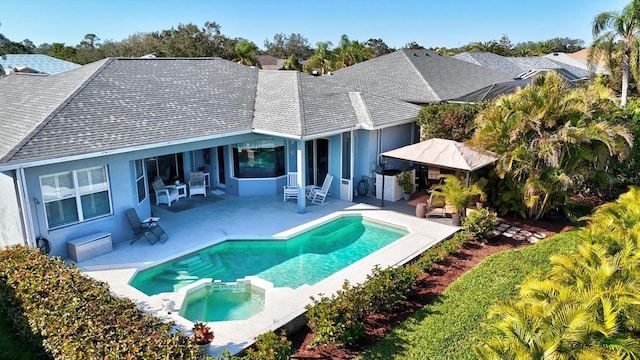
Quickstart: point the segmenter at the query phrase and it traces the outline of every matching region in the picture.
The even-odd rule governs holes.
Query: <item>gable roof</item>
[[[7,74],[11,73],[13,69],[18,68],[16,69],[28,68],[34,70],[39,73],[50,74],[57,74],[78,68],[80,65],[71,62],[41,54],[7,54],[0,57],[0,72]]]
[[[431,103],[443,101],[458,97],[494,83],[511,80],[513,77],[504,72],[494,70],[444,55],[439,54],[431,50],[423,50],[402,49],[334,72],[329,78],[331,81],[343,84],[369,93],[419,104]]]
[[[102,155],[108,153],[130,151],[144,147],[156,147],[252,132],[302,139],[337,133],[359,127],[372,128],[416,121],[420,107],[399,101],[356,92],[344,86],[302,73],[283,71],[264,71],[216,58],[109,58],[62,74],[45,76],[16,73],[0,79],[0,93],[4,93],[5,101],[0,102],[0,113],[4,114],[0,127],[0,167],[9,168],[18,164],[55,162],[59,159]]]
[[[462,60],[491,69],[503,71],[517,78],[524,78],[536,73],[540,70],[557,70],[570,80],[585,79],[589,77],[589,71],[572,65],[556,61],[546,57],[507,57],[488,52],[464,52],[453,56],[456,58]]]
[[[578,56],[573,56],[573,54],[569,54],[561,52],[554,52],[543,56],[556,62],[576,67],[582,69],[586,71],[591,71],[587,60],[582,58]],[[596,74],[606,74],[607,72],[605,68],[602,64],[593,64],[594,69]]]
[[[255,105],[254,132],[276,133],[282,136],[305,139],[323,135],[334,134],[357,128],[372,129],[415,121],[420,108],[419,106],[396,100],[359,92],[342,85],[328,81],[324,78],[293,71],[273,71],[260,71]]]

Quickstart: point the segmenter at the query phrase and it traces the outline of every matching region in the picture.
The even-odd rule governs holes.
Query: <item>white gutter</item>
[[[20,168],[15,171],[17,185],[16,187],[21,214],[25,244],[33,248],[37,247],[35,239],[35,231],[33,225],[32,211],[28,193],[26,188],[24,168]]]
[[[169,141],[158,143],[122,148],[75,155],[43,159],[32,161],[10,163],[0,164],[0,171],[15,170],[24,167],[33,167],[60,163],[61,162],[73,161],[110,155],[114,155],[119,154],[137,151],[154,149],[172,145],[182,145],[202,141],[211,140],[240,135],[251,134],[251,131],[237,131],[239,132],[226,133],[222,135],[193,138],[188,139],[188,141]]]

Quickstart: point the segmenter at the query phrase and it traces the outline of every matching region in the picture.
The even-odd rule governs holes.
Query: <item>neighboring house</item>
[[[488,52],[466,52],[454,55],[454,58],[495,70],[506,72],[514,78],[529,78],[541,71],[554,70],[559,72],[569,80],[571,81],[588,79],[590,74],[588,69],[561,62],[547,57],[507,57]]]
[[[188,181],[186,174],[197,169],[210,173],[211,188],[224,188],[227,194],[235,196],[271,195],[281,193],[289,171],[301,172],[302,184],[321,184],[327,172],[335,176],[330,196],[350,201],[353,193],[353,179],[371,175],[381,152],[417,141],[416,121],[420,106],[352,89],[346,86],[294,71],[265,71],[214,58],[171,59],[167,58],[108,58],[56,75],[38,76],[16,73],[0,79],[2,121],[0,125],[0,209],[3,219],[0,229],[0,246],[24,243],[34,246],[38,237],[48,238],[52,246],[51,254],[66,257],[66,241],[101,231],[110,232],[114,242],[129,241],[132,234],[124,212],[134,207],[141,216],[151,214],[151,183],[155,179]],[[305,212],[305,200],[298,199],[298,212]],[[297,169],[297,164],[305,164],[303,169]]]
[[[544,57],[556,62],[564,64],[585,70],[585,71],[597,74],[606,74],[608,73],[603,65],[597,64],[592,64],[592,67],[590,67],[587,60],[574,55],[560,52],[555,52],[545,55]]]
[[[13,72],[22,72],[42,74],[57,74],[78,68],[80,65],[67,61],[41,54],[7,54],[0,57],[0,73],[9,74]]]
[[[377,95],[390,97],[416,104],[436,103],[461,97],[482,88],[496,83],[513,80],[513,76],[506,72],[488,68],[452,57],[439,54],[431,50],[423,50],[404,49],[356,64],[334,72],[329,77],[330,81],[345,84],[351,87]]]
[[[255,57],[261,69],[266,70],[281,70],[286,62],[286,59],[280,59],[270,55],[256,55]]]

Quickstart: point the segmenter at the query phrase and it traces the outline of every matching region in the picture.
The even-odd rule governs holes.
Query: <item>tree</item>
[[[337,68],[344,68],[369,59],[372,57],[372,49],[366,46],[362,43],[355,40],[350,40],[347,35],[343,34],[338,47],[334,51]]]
[[[235,48],[236,59],[235,57],[234,61],[238,63],[249,66],[253,66],[257,64],[257,59],[256,61],[255,55],[257,50],[257,46],[253,42],[247,41],[241,41]]]
[[[640,251],[640,189],[633,187],[615,202],[603,205],[589,220],[589,225],[574,234],[584,241],[573,254],[555,255],[551,257],[552,268],[544,273],[530,275],[519,287],[519,292],[514,300],[496,303],[491,307],[487,327],[492,334],[482,339],[474,349],[476,354],[485,359],[632,359],[640,357],[640,344],[636,335],[640,327],[640,312],[637,305],[640,301]]]
[[[370,39],[365,42],[365,46],[366,46],[372,49],[371,50],[372,57],[376,57],[391,53],[395,51],[395,49],[394,48],[390,48],[382,39],[372,39],[374,38]]]
[[[303,66],[302,65],[297,58],[293,55],[291,55],[285,62],[283,65],[283,69],[286,70],[293,70],[302,71]]]
[[[597,15],[593,22],[593,34],[595,39],[592,44],[593,51],[604,50],[605,52],[611,50],[611,44],[619,37],[622,41],[622,75],[621,96],[620,103],[621,107],[625,107],[627,102],[630,71],[630,60],[633,47],[634,36],[637,36],[640,29],[640,0],[631,0],[631,3],[624,7],[621,12],[613,11],[604,12]]]
[[[76,50],[75,48],[69,46],[65,46],[64,43],[52,43],[51,47],[48,55],[54,57],[65,60],[73,62],[75,60]]]
[[[630,133],[624,126],[611,123],[605,119],[617,116],[613,95],[609,89],[597,84],[571,89],[563,78],[555,72],[550,72],[545,75],[536,77],[533,83],[517,93],[500,97],[490,106],[479,113],[474,122],[475,131],[471,141],[473,145],[492,151],[499,157],[495,169],[503,184],[499,190],[500,198],[494,200],[501,214],[515,212],[526,218],[539,219],[550,210],[563,205],[569,195],[581,188],[588,178],[602,171],[610,158],[614,156],[623,158],[633,141]]]
[[[309,45],[307,39],[300,34],[294,33],[288,36],[282,33],[274,34],[273,43],[266,39],[264,43],[265,49],[265,53],[280,59],[288,58],[292,55],[299,59],[305,59],[312,55],[313,51]]]
[[[332,44],[329,40],[325,42],[319,42],[316,44],[317,46],[315,53],[308,60],[304,67],[305,72],[312,74],[319,69],[320,73],[319,75],[324,75],[329,72],[334,70],[334,66],[332,62],[332,53],[330,48]]]
[[[411,42],[406,44],[403,48],[405,49],[409,49],[416,50],[424,49],[426,48],[414,41]]]
[[[462,141],[469,140],[471,136],[469,131],[478,112],[487,106],[489,102],[482,102],[473,104],[459,103],[452,103],[430,104],[422,107],[418,115],[418,119],[417,123],[420,127],[421,140],[425,140],[433,138],[445,138],[457,141]]]

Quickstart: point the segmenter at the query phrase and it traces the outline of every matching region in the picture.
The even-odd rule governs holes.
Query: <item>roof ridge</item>
[[[60,102],[56,108],[50,113],[26,136],[3,157],[0,161],[7,162],[32,139],[63,109],[79,94],[81,90],[85,88],[89,83],[93,81],[98,74],[103,71],[106,66],[114,61],[114,58],[108,58],[98,61],[105,61],[76,87],[74,91]],[[65,75],[70,72],[67,72],[59,75]],[[57,76],[55,75],[48,75],[51,76]],[[81,67],[77,69],[83,69]]]
[[[299,105],[299,115],[300,133],[301,137],[304,137],[306,128],[305,116],[304,111],[304,103],[303,98],[304,94],[302,90],[301,72],[296,72],[296,90],[297,94],[296,98],[298,99]]]
[[[431,93],[437,98],[439,98],[438,93],[434,91],[434,90],[430,85],[429,83],[416,66],[410,59],[411,58],[407,55],[407,51],[403,51],[402,53],[405,59],[410,65],[412,69],[416,72],[418,76]],[[426,51],[428,51],[425,49],[420,49]],[[412,50],[410,49],[404,49],[407,50]],[[443,99],[439,99],[437,100],[441,100]]]

